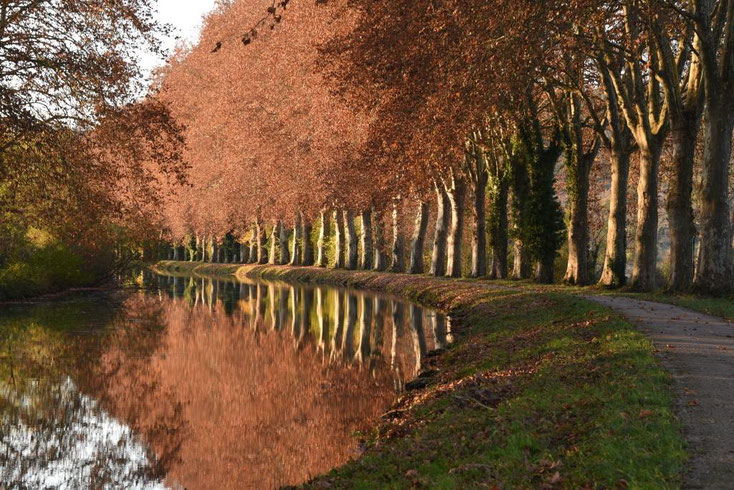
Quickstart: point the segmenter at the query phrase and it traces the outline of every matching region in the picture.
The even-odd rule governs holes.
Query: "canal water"
[[[439,313],[393,298],[359,291],[272,282],[241,282],[193,277],[160,276],[145,272],[134,278],[139,288],[110,294],[86,293],[51,302],[0,306],[0,488],[268,488],[301,483],[360,455],[359,434],[375,424],[419,371],[425,354],[451,341],[449,321]]]

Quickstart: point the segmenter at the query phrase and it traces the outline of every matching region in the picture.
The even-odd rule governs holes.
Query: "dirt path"
[[[734,489],[734,324],[721,319],[693,312],[679,307],[622,297],[590,296],[588,299],[610,307],[625,316],[651,337],[665,367],[671,371],[674,379],[678,413],[684,426],[691,462],[683,483],[683,488]]]

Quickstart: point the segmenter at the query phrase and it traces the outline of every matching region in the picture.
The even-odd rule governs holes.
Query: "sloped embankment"
[[[507,488],[569,487],[678,487],[685,455],[680,429],[674,415],[669,375],[657,364],[651,341],[607,308],[570,295],[493,286],[486,281],[449,279],[381,273],[269,266],[230,266],[160,263],[163,270],[306,282],[376,290],[398,295],[451,313],[454,342],[450,349],[430,354],[416,388],[405,393],[371,433],[361,435],[367,448],[362,457],[307,484],[317,487],[387,487],[426,486],[457,487],[485,485]]]

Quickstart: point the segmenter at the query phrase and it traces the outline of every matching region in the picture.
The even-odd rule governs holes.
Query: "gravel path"
[[[683,488],[734,489],[734,324],[721,319],[694,312],[675,306],[622,297],[589,296],[588,299],[612,308],[627,318],[652,338],[663,364],[673,375],[676,395],[677,411],[683,424],[691,458],[683,483]]]

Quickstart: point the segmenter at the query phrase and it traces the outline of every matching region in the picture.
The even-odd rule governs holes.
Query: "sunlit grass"
[[[437,358],[433,366],[439,373],[425,391],[411,392],[398,404],[405,414],[396,421],[387,420],[370,435],[370,448],[364,456],[311,483],[315,488],[323,484],[347,488],[403,488],[407,487],[460,488],[483,486],[506,488],[564,487],[569,488],[644,488],[677,487],[686,456],[681,430],[673,412],[670,377],[657,363],[651,341],[611,311],[574,295],[580,292],[603,293],[597,289],[538,287],[527,283],[437,279],[428,277],[327,270],[264,267],[239,269],[240,274],[379,289],[451,311],[458,334],[453,347]]]

